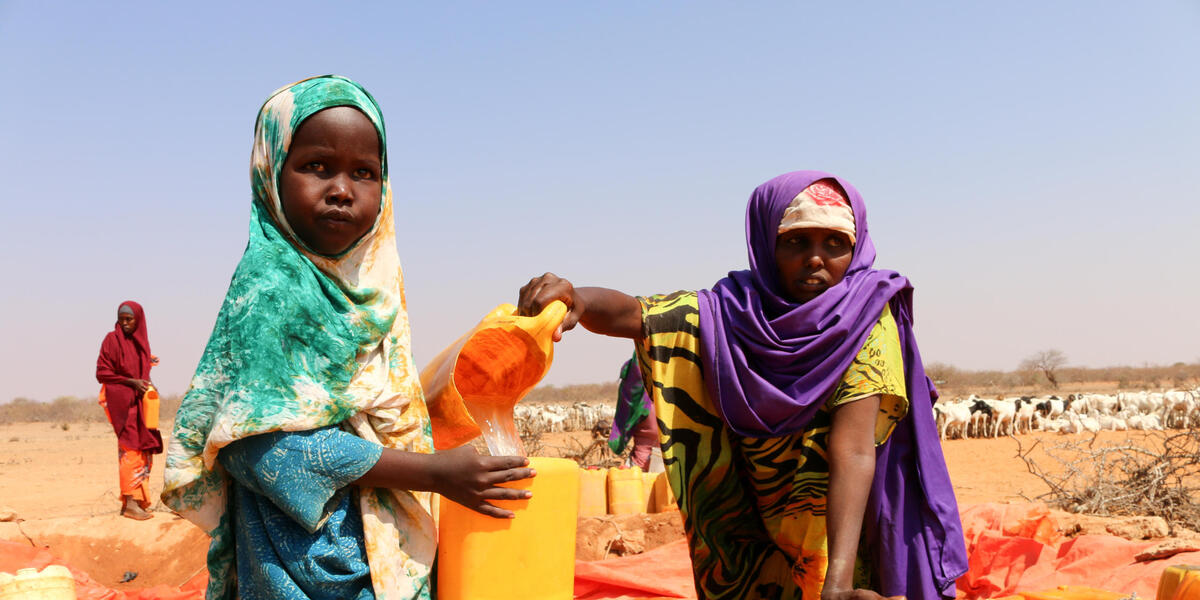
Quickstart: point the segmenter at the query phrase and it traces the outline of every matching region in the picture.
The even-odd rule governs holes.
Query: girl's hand
[[[433,479],[439,484],[434,491],[459,504],[482,514],[497,518],[514,518],[514,512],[492,505],[488,500],[517,500],[531,498],[531,491],[496,486],[500,483],[530,478],[535,475],[535,470],[526,467],[528,459],[518,456],[508,456],[496,457],[479,455],[470,444],[435,454],[436,472]]]
[[[517,307],[519,316],[536,316],[549,304],[557,300],[564,302],[569,310],[562,323],[553,336],[553,342],[561,341],[562,333],[575,327],[586,308],[585,304],[576,292],[572,283],[551,273],[547,273],[534,278],[521,288]]]
[[[821,600],[905,600],[905,596],[899,596],[885,597],[873,591],[863,589],[859,589],[840,591],[832,591],[827,589],[822,591]]]

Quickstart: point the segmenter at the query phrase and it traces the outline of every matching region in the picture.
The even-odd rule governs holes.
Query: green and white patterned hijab
[[[232,565],[232,535],[225,517],[228,477],[215,459],[220,448],[245,437],[273,431],[303,431],[338,424],[364,438],[392,448],[425,453],[433,452],[430,423],[412,356],[401,269],[395,241],[391,190],[387,175],[385,127],[377,102],[358,84],[339,75],[310,78],[277,90],[264,104],[257,119],[251,165],[253,196],[248,244],[234,274],[210,338],[177,416],[168,452],[163,502],[215,536],[210,558],[210,594],[230,572],[221,573],[220,556],[226,553]],[[284,214],[277,184],[294,133],[304,120],[323,109],[348,105],[362,111],[376,127],[383,156],[381,208],[374,227],[341,255],[330,257],[311,252],[295,235]],[[405,597],[406,580],[426,575],[433,560],[435,538],[427,494],[396,490],[364,490],[360,495],[373,582],[377,597]]]

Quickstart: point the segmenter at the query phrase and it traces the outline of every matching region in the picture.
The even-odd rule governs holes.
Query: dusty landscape
[[[45,546],[103,584],[120,589],[161,584],[180,585],[202,570],[207,543],[205,535],[158,505],[153,520],[138,522],[118,517],[117,454],[112,432],[105,424],[17,423],[0,426],[0,510],[15,512],[15,519],[0,523],[0,539]],[[1026,501],[1046,492],[1046,486],[1017,455],[1019,445],[1027,449],[1041,438],[1042,442],[1032,455],[1049,466],[1054,462],[1043,455],[1043,449],[1070,439],[1082,444],[1113,442],[1148,435],[1140,432],[1102,432],[1097,438],[1039,433],[989,439],[948,440],[942,444],[960,505],[990,502]],[[585,559],[655,547],[681,537],[677,513],[657,515],[580,520],[578,554]],[[592,440],[588,432],[543,434],[543,453],[549,455],[567,454]],[[1168,535],[1159,525],[1135,526],[1125,534],[1131,537],[1158,537]],[[154,466],[152,486],[156,495],[162,486],[162,460],[159,456]],[[614,531],[637,532],[632,538],[613,543]],[[1088,523],[1071,525],[1086,531]]]

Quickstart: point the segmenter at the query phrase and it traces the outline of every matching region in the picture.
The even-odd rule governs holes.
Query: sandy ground
[[[206,539],[202,533],[158,505],[154,520],[138,522],[118,517],[117,446],[108,425],[88,424],[54,425],[41,423],[0,425],[0,512],[11,508],[21,521],[0,524],[0,538],[45,545],[104,584],[120,587],[142,587],[161,583],[178,585],[203,568]],[[1017,456],[1018,442],[1028,448],[1041,437],[1042,443],[1032,456],[1045,459],[1040,448],[1068,442],[1087,444],[1092,437],[1034,433],[1013,438],[953,440],[942,443],[960,505],[984,502],[1022,501],[1045,493],[1046,487]],[[587,553],[594,559],[613,549],[601,531],[639,529],[644,535],[615,544],[618,550],[626,544],[635,552],[639,545],[650,548],[677,537],[681,530],[676,513],[613,522],[580,523],[581,543],[586,536]],[[588,431],[568,434],[550,434],[543,440],[547,455],[554,455],[557,448],[576,448],[591,441]],[[158,456],[153,470],[152,491],[157,495],[162,486],[162,456]],[[1100,443],[1141,436],[1137,433],[1105,432],[1097,439]],[[126,572],[137,572],[137,578],[127,584],[117,585]]]

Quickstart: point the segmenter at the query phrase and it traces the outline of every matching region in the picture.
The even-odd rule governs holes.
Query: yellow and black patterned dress
[[[748,438],[732,432],[722,421],[703,380],[699,348],[699,316],[696,292],[678,292],[668,295],[639,298],[643,309],[643,336],[637,349],[640,365],[657,412],[662,449],[671,484],[680,507],[690,547],[697,590],[702,599],[745,599],[818,598],[824,582],[827,562],[826,504],[829,476],[827,445],[833,408],[874,394],[882,400],[875,430],[876,445],[885,444],[897,422],[908,413],[901,349],[896,324],[887,307],[837,389],[804,432],[773,438]],[[868,585],[869,566],[860,561],[855,584]]]

